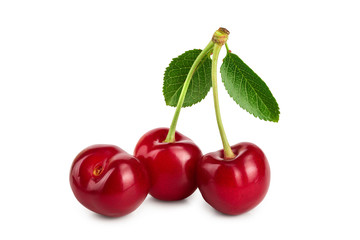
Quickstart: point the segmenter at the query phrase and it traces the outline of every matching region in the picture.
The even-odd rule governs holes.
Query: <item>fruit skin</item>
[[[134,154],[146,167],[148,171],[150,179],[150,195],[160,200],[169,201],[181,200],[189,196],[195,191],[197,186],[196,181],[196,168],[198,160],[200,159],[202,155],[201,151],[192,140],[178,132],[175,133],[175,142],[171,143],[163,142],[166,138],[169,128],[157,128],[148,132],[142,136],[135,147]]]
[[[224,160],[223,150],[221,150],[204,155],[198,163],[197,176],[198,187],[205,201],[217,210],[225,214],[232,215],[237,215],[245,212],[257,206],[264,198],[268,190],[270,182],[270,168],[266,157],[259,147],[251,143],[244,142],[231,146],[236,158]]]
[[[149,186],[149,179],[145,167],[134,157],[130,155],[120,148],[113,145],[93,145],[85,149],[77,155],[72,164],[70,174],[70,185],[75,196],[80,203],[89,209],[99,214],[111,217],[117,217],[125,215],[135,210],[144,200],[148,194]]]

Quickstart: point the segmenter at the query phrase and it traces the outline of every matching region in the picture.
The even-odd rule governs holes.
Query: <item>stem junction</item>
[[[220,28],[219,30],[214,33],[213,40],[214,44],[212,63],[212,83],[214,103],[215,112],[218,126],[223,146],[224,152],[224,158],[226,159],[230,159],[235,157],[235,155],[232,150],[228,142],[222,122],[221,117],[219,103],[218,95],[217,80],[217,67],[218,57],[221,49],[228,39],[229,31],[223,28]]]
[[[232,150],[228,142],[222,122],[220,112],[218,95],[217,80],[217,67],[218,57],[221,49],[224,44],[229,52],[229,49],[226,43],[230,33],[227,29],[223,28],[219,28],[214,34],[210,42],[199,55],[194,62],[187,76],[179,98],[173,119],[166,138],[163,142],[169,142],[167,143],[175,142],[175,137],[176,127],[180,112],[183,105],[187,90],[189,86],[192,77],[198,66],[201,62],[203,58],[207,56],[209,52],[213,51],[212,64],[212,69],[211,73],[214,103],[215,112],[218,126],[223,146],[224,152],[224,159],[231,159],[235,157],[235,155]]]

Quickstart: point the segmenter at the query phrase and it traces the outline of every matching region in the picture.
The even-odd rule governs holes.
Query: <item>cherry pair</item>
[[[163,128],[159,128],[146,133],[139,141],[132,156],[120,148],[112,145],[97,145],[91,146],[83,150],[74,160],[71,168],[70,177],[70,184],[74,194],[78,201],[90,210],[100,214],[112,217],[123,216],[135,210],[144,200],[149,192],[154,197],[158,199],[168,201],[181,200],[191,195],[196,189],[196,166],[198,161],[202,155],[200,150],[190,139],[179,133],[175,134],[176,142],[170,143],[164,142],[169,129]]]
[[[141,138],[135,148],[133,157],[118,147],[111,145],[94,145],[83,150],[75,159],[71,167],[70,178],[71,187],[78,201],[93,212],[112,217],[123,216],[133,211],[140,206],[149,192],[154,197],[161,200],[169,201],[180,200],[188,197],[195,191],[198,186],[204,199],[217,210],[226,214],[235,215],[246,211],[256,206],[264,197],[268,189],[270,173],[266,158],[260,149],[254,145],[249,143],[238,144],[232,147],[236,156],[232,159],[224,159],[222,151],[210,153],[203,156],[200,150],[192,140],[175,131],[175,141],[170,143],[164,142],[169,130],[165,128],[159,128],[150,131]]]
[[[112,217],[123,216],[135,210],[144,200],[149,192],[154,197],[161,200],[171,201],[184,199],[192,194],[195,190],[197,186],[195,177],[196,165],[198,160],[202,155],[200,150],[190,139],[179,133],[176,133],[176,142],[172,143],[163,142],[168,132],[167,128],[159,128],[146,133],[139,141],[132,156],[117,146],[109,145],[97,145],[91,146],[83,150],[74,160],[71,168],[70,177],[70,184],[74,194],[78,201],[90,210],[100,214]]]
[[[150,194],[157,199],[170,201],[183,199],[191,195],[195,190],[198,187],[204,199],[214,208],[223,213],[231,215],[236,215],[247,211],[258,205],[266,195],[270,181],[270,170],[268,162],[263,152],[256,145],[249,143],[240,143],[231,147],[235,155],[232,159],[225,158],[223,150],[202,155],[200,150],[194,142],[187,137],[177,132],[175,134],[175,141],[170,143],[164,142],[169,131],[167,128],[159,128],[148,132],[140,139],[135,149],[134,153],[137,158],[144,163],[149,172],[151,185]]]

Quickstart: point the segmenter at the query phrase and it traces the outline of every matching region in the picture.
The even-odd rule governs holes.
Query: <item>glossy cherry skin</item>
[[[150,179],[150,195],[160,200],[169,201],[181,200],[189,196],[195,191],[197,186],[196,181],[196,168],[198,160],[200,159],[202,155],[201,151],[193,141],[180,133],[176,132],[175,137],[175,142],[171,143],[164,142],[168,132],[169,128],[158,128],[150,131],[143,135],[135,147],[134,154],[146,167],[148,171]]]
[[[197,173],[197,177],[198,187],[205,201],[217,210],[225,214],[232,215],[237,215],[245,212],[257,206],[264,198],[268,190],[270,182],[270,168],[266,157],[259,147],[251,143],[244,142],[235,145],[231,147],[236,156],[232,159],[224,159],[223,150],[206,154],[201,159],[198,164]]]
[[[149,179],[145,167],[134,157],[130,155],[120,148],[112,145],[93,145],[83,150],[74,160],[71,167],[70,176],[70,184],[73,192],[78,201],[87,208],[99,214],[111,217],[117,217],[125,215],[135,210],[144,200],[148,194],[149,186]]]

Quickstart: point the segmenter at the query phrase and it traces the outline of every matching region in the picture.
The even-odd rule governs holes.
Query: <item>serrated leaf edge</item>
[[[180,56],[192,51],[196,50],[203,51],[200,49],[191,49],[193,50],[188,50],[184,52],[178,56],[172,59],[168,66],[167,66],[165,70],[163,79],[164,79],[168,70],[171,66],[171,65],[174,61],[175,60],[179,58]],[[201,102],[201,101],[205,99],[208,94],[209,93],[212,86],[211,85],[207,93],[198,101],[189,105],[184,102],[182,108],[185,108],[190,107],[196,104]],[[177,105],[172,105],[167,102],[165,98],[165,85],[163,80],[162,94],[163,92],[164,100],[167,106],[173,107],[177,107]],[[199,65],[200,66],[209,56],[206,56],[201,62]],[[175,91],[178,92],[179,90],[181,91],[183,87],[183,84],[182,87]],[[196,68],[195,73],[197,70]]]
[[[260,116],[257,116],[253,113],[249,111],[238,103],[237,102],[233,96],[231,96],[230,91],[226,85],[224,80],[222,76],[222,81],[225,87],[225,88],[229,95],[234,101],[234,102],[247,112],[255,117],[265,121],[276,122],[280,121],[279,120],[280,110],[277,102],[275,98],[270,90],[266,84],[265,82],[265,84],[267,88],[268,88],[271,95],[274,99],[276,103],[277,109],[276,107],[276,112],[277,114],[275,119],[267,119]],[[236,54],[232,53],[226,53],[228,54],[224,57],[226,58],[229,54],[230,58],[232,54],[238,57]],[[246,79],[242,72],[240,70],[236,70],[244,77],[242,78]],[[258,76],[244,61],[243,63],[250,69]],[[266,108],[267,106],[263,101],[262,99],[258,97],[259,98]],[[248,84],[253,90],[256,94],[256,92],[253,87],[249,84]],[[221,65],[220,70],[221,75],[222,74],[222,70],[221,72],[222,67]],[[235,68],[238,69],[240,69],[236,66],[235,64]],[[242,61],[240,58],[240,57],[238,58]],[[271,112],[268,108],[269,112]],[[222,65],[224,64],[223,62]],[[259,78],[261,79],[260,76]]]

